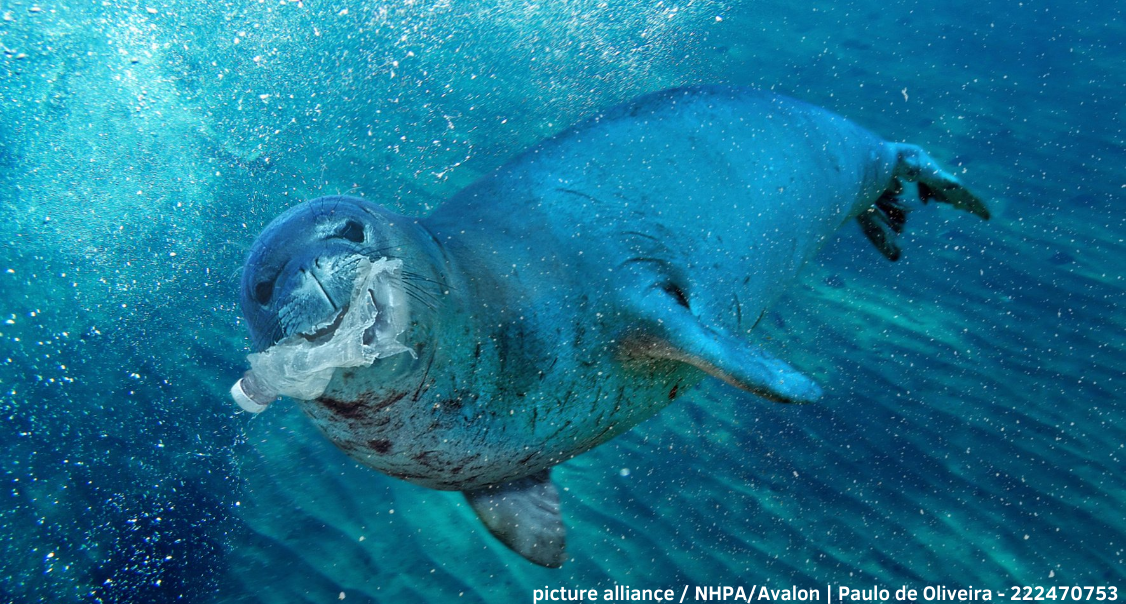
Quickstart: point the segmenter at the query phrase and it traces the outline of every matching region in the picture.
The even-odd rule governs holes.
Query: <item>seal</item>
[[[315,348],[349,323],[360,347],[394,340],[394,351],[320,370],[325,382],[299,397],[304,411],[328,438],[354,459],[387,474],[430,488],[461,491],[488,529],[505,544],[535,564],[557,568],[565,560],[565,531],[550,468],[618,436],[659,411],[708,375],[772,401],[815,402],[822,391],[810,378],[746,340],[769,305],[838,228],[855,219],[878,250],[892,261],[901,255],[897,241],[912,207],[934,200],[988,219],[986,206],[917,146],[886,142],[838,115],[782,96],[736,87],[689,87],[651,94],[608,110],[545,141],[458,193],[425,218],[400,216],[363,199],[333,196],[298,204],[273,221],[252,245],[242,278],[241,302],[256,350],[266,353],[284,343]],[[396,317],[383,332],[351,315],[361,305],[373,316]]]

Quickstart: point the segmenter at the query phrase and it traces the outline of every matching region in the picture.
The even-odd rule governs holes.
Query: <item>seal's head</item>
[[[293,207],[272,221],[253,244],[244,267],[241,284],[241,306],[249,327],[255,350],[262,351],[284,339],[299,334],[311,339],[331,334],[353,296],[353,290],[361,271],[371,261],[400,258],[411,259],[417,245],[409,220],[362,199],[340,196],[319,198]]]

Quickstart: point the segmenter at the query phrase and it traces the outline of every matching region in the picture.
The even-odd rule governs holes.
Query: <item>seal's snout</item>
[[[317,258],[312,266],[299,268],[292,278],[297,284],[289,290],[289,298],[306,297],[316,305],[324,305],[334,312],[340,309],[340,305],[337,300],[342,292],[329,291],[336,289],[330,274],[323,273],[319,266],[321,261]]]
[[[320,198],[295,206],[275,219],[261,234],[252,246],[243,274],[241,295],[242,307],[256,348],[261,351],[289,336],[316,332],[339,317],[353,294],[353,286],[360,273],[360,260],[374,261],[387,256],[395,249],[389,213],[375,205],[362,199],[335,196]]]
[[[372,261],[361,256],[339,259],[343,263],[356,262],[355,271],[349,263],[345,269],[356,274],[346,302],[330,319],[312,326],[311,331],[294,331],[308,324],[307,318],[311,314],[300,304],[316,304],[313,297],[298,291],[278,313],[287,336],[256,354],[248,355],[252,369],[231,389],[231,395],[242,409],[255,413],[262,411],[278,395],[313,401],[324,393],[337,369],[370,365],[377,359],[405,352],[415,353],[398,341],[406,326],[405,309],[395,303],[397,297],[393,285],[401,271],[402,261],[383,259]],[[303,268],[294,271],[304,284],[315,282],[322,288],[315,272]],[[330,296],[323,291],[320,300],[332,302]]]
[[[276,286],[277,312],[283,338],[298,334],[309,335],[329,329],[334,321],[338,320],[353,295],[353,287],[362,265],[368,258],[359,253],[346,256],[317,256],[289,271],[284,282]]]

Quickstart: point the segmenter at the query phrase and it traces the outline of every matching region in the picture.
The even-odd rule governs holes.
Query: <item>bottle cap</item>
[[[241,409],[252,414],[257,414],[262,412],[268,407],[269,403],[263,404],[256,401],[249,395],[245,392],[243,384],[245,378],[240,378],[232,387],[230,391],[231,396]]]

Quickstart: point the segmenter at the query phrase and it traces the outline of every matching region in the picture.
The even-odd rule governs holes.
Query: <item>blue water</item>
[[[1119,2],[1006,1],[902,2],[444,2],[360,3],[4,2],[0,8],[0,414],[3,440],[0,527],[0,599],[16,602],[280,602],[529,601],[534,588],[699,585],[989,587],[1030,584],[1122,585],[1126,563],[1125,265],[1126,242],[1126,25]],[[400,212],[420,214],[532,143],[601,108],[661,87],[710,82],[745,84],[774,90],[835,110],[888,138],[923,145],[989,200],[995,218],[986,224],[942,209],[913,214],[900,263],[888,264],[855,229],[845,229],[760,324],[758,339],[827,387],[824,401],[800,407],[774,405],[710,381],[634,431],[557,469],[572,559],[558,572],[530,566],[489,537],[458,495],[417,488],[359,467],[325,441],[291,403],[254,418],[237,414],[225,391],[245,367],[248,340],[236,308],[238,273],[249,242],[271,218],[299,200],[330,193],[362,194]]]

